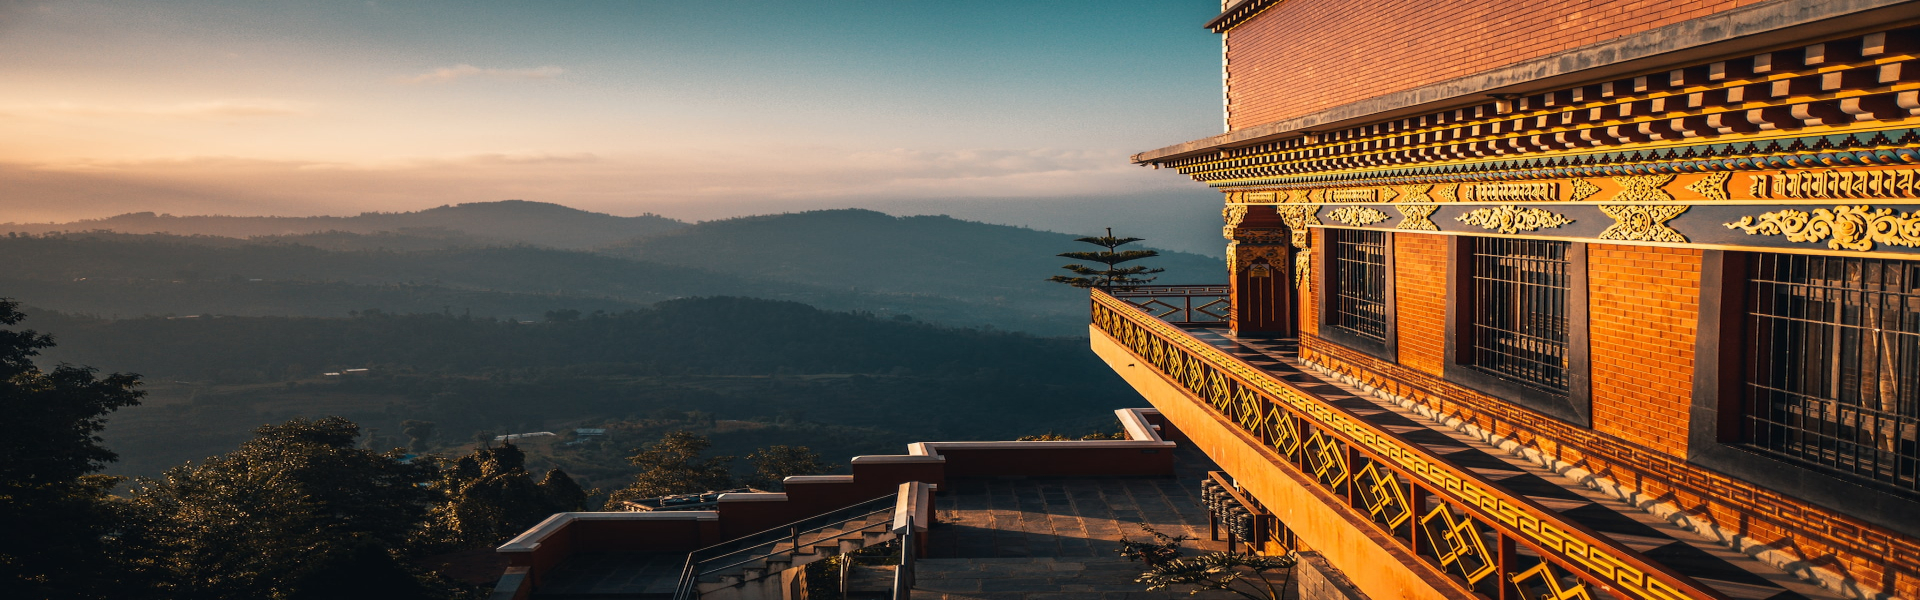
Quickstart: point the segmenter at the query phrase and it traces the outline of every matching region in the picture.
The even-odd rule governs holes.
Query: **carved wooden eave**
[[[1195,159],[1221,158],[1253,148],[1307,138],[1340,137],[1363,127],[1384,125],[1391,121],[1460,110],[1483,111],[1499,109],[1504,103],[1489,103],[1489,96],[1526,96],[1585,83],[1667,70],[1675,66],[1709,61],[1728,56],[1772,50],[1786,40],[1815,40],[1920,22],[1920,4],[1898,0],[1774,0],[1674,24],[1452,80],[1356,102],[1301,117],[1249,127],[1133,155],[1133,163],[1157,167],[1179,166]],[[1207,25],[1221,32],[1220,23],[1237,24],[1281,3],[1262,0],[1242,0]]]

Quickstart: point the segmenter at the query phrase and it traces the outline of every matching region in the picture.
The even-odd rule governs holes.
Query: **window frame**
[[[1315,271],[1320,274],[1317,296],[1318,306],[1316,317],[1320,338],[1391,362],[1397,362],[1397,298],[1395,290],[1396,271],[1394,256],[1395,232],[1371,229],[1324,228],[1322,251],[1317,252]],[[1338,306],[1338,276],[1336,270],[1337,260],[1334,255],[1335,236],[1344,231],[1359,231],[1380,234],[1383,239],[1384,264],[1383,269],[1383,296],[1385,331],[1384,342],[1371,339],[1348,332],[1335,323],[1335,310]]]
[[[1476,369],[1472,363],[1472,340],[1475,309],[1473,274],[1474,240],[1484,236],[1450,236],[1448,248],[1446,347],[1442,379],[1522,406],[1580,427],[1591,427],[1591,380],[1589,330],[1588,248],[1586,243],[1561,240],[1538,240],[1570,244],[1566,253],[1568,285],[1566,313],[1568,334],[1567,351],[1568,392],[1564,395],[1550,393]]]
[[[1703,255],[1692,401],[1686,462],[1911,536],[1920,537],[1920,521],[1910,517],[1920,513],[1920,499],[1838,474],[1832,474],[1803,463],[1748,449],[1740,435],[1744,407],[1747,282],[1753,252],[1718,250],[1704,250]]]

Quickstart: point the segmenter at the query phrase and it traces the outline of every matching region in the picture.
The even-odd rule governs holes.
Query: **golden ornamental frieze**
[[[1470,186],[1472,201],[1489,202],[1553,202],[1559,200],[1557,182],[1503,182],[1501,183],[1483,183]]]
[[[1378,191],[1374,188],[1349,188],[1332,190],[1329,195],[1330,201],[1335,203],[1352,202],[1375,202],[1380,201]]]
[[[1370,225],[1384,221],[1388,219],[1388,215],[1376,209],[1359,206],[1344,206],[1333,211],[1329,216],[1334,220],[1350,226],[1359,227]]]
[[[1729,195],[1727,189],[1727,183],[1733,173],[1729,171],[1722,171],[1712,173],[1685,187],[1687,189],[1703,196],[1706,200],[1719,202],[1729,200]]]
[[[1600,192],[1601,188],[1584,179],[1576,178],[1570,182],[1571,194],[1571,201],[1576,202],[1583,201]]]
[[[1303,249],[1296,252],[1295,257],[1295,273],[1294,284],[1296,289],[1304,290],[1310,278],[1311,260],[1311,250]]]
[[[1663,188],[1675,179],[1675,175],[1669,174],[1624,176],[1611,178],[1623,188],[1611,198],[1611,202],[1648,202],[1671,201],[1675,199]]]
[[[1252,268],[1258,259],[1265,259],[1265,264],[1271,267],[1284,267],[1288,250],[1284,245],[1257,245],[1244,242],[1236,242],[1228,245],[1228,263],[1231,274],[1237,275]]]
[[[1398,202],[1412,203],[1421,202],[1433,202],[1434,200],[1428,193],[1434,186],[1430,184],[1423,185],[1407,185],[1399,186],[1400,196]]]
[[[1450,183],[1437,186],[1433,194],[1436,200],[1440,202],[1454,202],[1458,201],[1458,195],[1461,185],[1456,183]]]
[[[1599,235],[1597,239],[1608,240],[1684,243],[1689,240],[1666,223],[1691,208],[1685,205],[1598,205],[1599,210],[1616,221]]]
[[[1530,207],[1524,208],[1512,205],[1503,205],[1472,210],[1456,218],[1461,222],[1506,234],[1514,234],[1524,231],[1531,231],[1548,228],[1556,228],[1573,222],[1560,215],[1546,210]]]
[[[1402,214],[1403,218],[1394,228],[1399,230],[1438,231],[1439,227],[1431,221],[1431,215],[1439,209],[1438,205],[1430,204],[1420,204],[1416,205],[1404,205],[1396,206],[1396,210]]]
[[[1916,175],[1920,170],[1909,169],[1866,171],[1809,171],[1783,172],[1776,174],[1749,175],[1749,194],[1756,199],[1845,199],[1908,198],[1920,196],[1920,190],[1916,190]]]
[[[1310,246],[1310,236],[1309,227],[1321,224],[1316,215],[1319,209],[1317,204],[1287,204],[1274,207],[1276,211],[1291,231],[1293,244],[1296,248],[1305,249]]]
[[[1739,221],[1723,224],[1730,229],[1740,229],[1751,235],[1781,235],[1791,242],[1818,242],[1826,239],[1831,250],[1871,251],[1877,244],[1908,247],[1920,246],[1920,213],[1898,213],[1890,208],[1875,209],[1865,205],[1839,205],[1830,210],[1823,208],[1810,211],[1786,210],[1764,213],[1757,218],[1744,215]]]

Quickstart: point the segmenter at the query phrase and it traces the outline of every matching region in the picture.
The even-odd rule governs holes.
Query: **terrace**
[[[1486,598],[1567,597],[1781,599],[1838,597],[1819,587],[1542,466],[1497,445],[1435,419],[1442,416],[1404,406],[1300,362],[1293,339],[1236,339],[1214,315],[1169,307],[1205,303],[1186,296],[1163,305],[1138,292],[1121,297],[1094,292],[1094,348],[1188,436],[1206,437],[1208,448],[1239,477],[1273,481],[1248,481],[1261,497],[1324,505],[1315,511],[1274,505],[1288,526],[1301,530],[1306,542],[1371,538],[1379,554],[1410,564],[1413,575],[1443,589]],[[1259,477],[1255,470],[1277,466],[1285,477]],[[1335,520],[1357,525],[1353,534],[1333,530]]]

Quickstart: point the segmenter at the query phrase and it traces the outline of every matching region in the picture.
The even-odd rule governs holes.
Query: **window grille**
[[[1386,232],[1361,230],[1328,229],[1331,246],[1333,295],[1334,305],[1329,321],[1332,326],[1361,338],[1383,344],[1387,341],[1386,276]]]
[[[1470,367],[1552,395],[1566,395],[1569,390],[1568,348],[1569,248],[1568,242],[1492,238],[1472,238],[1471,278],[1472,287]]]
[[[1816,466],[1823,470],[1869,479],[1909,491],[1920,490],[1915,478],[1920,455],[1916,447],[1916,429],[1920,426],[1920,263],[1913,261],[1755,253],[1747,281],[1748,297],[1746,381],[1742,410],[1741,440],[1752,449]]]

